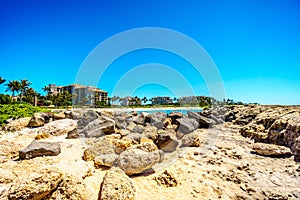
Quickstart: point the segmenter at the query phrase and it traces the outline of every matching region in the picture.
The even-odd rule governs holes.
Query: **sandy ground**
[[[251,148],[253,141],[243,137],[239,134],[237,129],[223,125],[203,132],[203,147],[191,147],[184,149],[184,153],[177,156],[169,163],[153,172],[146,173],[131,177],[137,190],[137,200],[155,199],[166,200],[172,199],[176,200],[189,199],[265,199],[271,198],[278,199],[300,199],[300,170],[299,163],[293,162],[293,157],[287,158],[272,158],[259,156],[253,153]],[[13,148],[11,151],[24,148],[33,140],[34,136],[28,131],[11,133],[11,135],[2,133],[0,136],[1,159],[0,166],[2,173],[7,174],[12,173],[21,176],[25,176],[31,172],[33,168],[46,167],[56,167],[65,173],[69,173],[84,179],[90,200],[96,200],[98,196],[99,188],[105,174],[105,169],[95,169],[92,161],[88,162],[82,160],[83,151],[86,147],[80,139],[65,139],[66,135],[55,137],[51,137],[46,141],[56,141],[61,143],[62,151],[58,156],[52,157],[38,157],[30,160],[20,161],[16,160],[12,154],[11,159],[5,160],[7,148]],[[167,173],[169,177],[163,181],[159,181],[163,173]],[[6,188],[6,184],[0,184],[0,189]],[[207,138],[214,138],[214,140],[207,140]],[[15,147],[8,146],[8,142]]]

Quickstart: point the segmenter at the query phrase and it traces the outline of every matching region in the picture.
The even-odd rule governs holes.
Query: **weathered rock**
[[[140,133],[140,134],[144,132],[145,128],[145,127],[141,125],[136,125],[138,126],[135,126],[133,130],[132,131],[132,132],[139,133]]]
[[[116,154],[103,154],[105,155],[100,155],[95,157],[94,160],[94,164],[96,167],[103,166],[109,167],[113,166],[118,158],[118,155]]]
[[[31,119],[31,117],[23,117],[25,118],[21,118],[14,120],[13,120],[7,124],[4,128],[4,130],[9,131],[18,131],[28,126],[29,122]]]
[[[296,138],[300,136],[300,112],[295,112],[286,115],[275,121],[270,128],[269,131],[268,139],[270,143],[287,146],[288,147],[292,147]]]
[[[168,117],[166,118],[165,119],[163,122],[165,128],[170,128],[172,125],[172,119]]]
[[[201,132],[195,131],[189,134],[184,135],[181,140],[182,140],[182,145],[187,146],[193,147],[197,147],[201,146],[202,143],[201,138],[200,136]]]
[[[35,113],[31,119],[30,120],[28,124],[29,127],[38,127],[42,126],[47,123],[51,121],[52,117],[51,114],[47,113]]]
[[[208,128],[215,124],[210,118],[202,116],[199,114],[195,112],[190,112],[190,111],[187,113],[189,118],[193,118],[194,119],[198,122],[199,122],[199,127],[204,128]]]
[[[120,129],[126,129],[127,125],[127,123],[125,119],[125,117],[117,116],[119,117],[115,117],[115,119],[116,127]]]
[[[164,112],[154,112],[156,113],[152,113],[149,115],[150,123],[150,124],[154,126],[158,129],[162,129],[164,126],[163,122],[167,116],[168,115]]]
[[[254,143],[253,146],[253,150],[257,153],[264,156],[274,156],[278,157],[283,156],[288,156],[292,155],[291,150],[289,148],[282,146],[272,144],[260,143]]]
[[[154,126],[148,125],[148,127],[147,125],[142,133],[142,135],[154,141],[155,140],[156,140],[158,135],[157,130],[158,129]]]
[[[133,117],[133,122],[137,124],[142,125],[144,124],[144,117],[142,115],[138,115]]]
[[[125,136],[131,133],[130,132],[130,131],[126,129],[121,129],[118,131],[121,136]]]
[[[168,187],[173,187],[177,186],[178,182],[174,175],[170,171],[166,170],[164,172],[153,178],[153,180],[155,180],[156,181],[158,185]]]
[[[173,112],[167,115],[169,116],[167,117],[171,118],[172,122],[172,124],[174,124],[178,125],[178,122],[176,120],[183,117],[183,114],[180,112]]]
[[[93,138],[91,137],[98,138],[105,135],[105,132],[104,134],[103,129],[106,127],[102,125],[105,123],[105,120],[103,120],[98,118],[92,121],[84,127],[82,131],[81,132],[82,135],[87,138]],[[110,126],[111,129],[113,127],[113,124],[109,124],[112,125],[112,127]]]
[[[294,159],[296,162],[300,162],[300,137],[296,138],[293,145],[291,149],[293,154],[294,154]]]
[[[164,131],[163,133],[158,134],[158,137],[155,143],[159,148],[166,152],[170,152],[175,151],[179,143],[176,137],[176,133],[172,133],[168,131]]]
[[[57,113],[53,113],[53,120],[59,120],[67,118],[66,117],[65,113],[64,112],[61,112]]]
[[[67,174],[63,176],[63,179],[54,191],[53,193],[49,193],[51,194],[45,199],[50,200],[68,199],[73,200],[86,200],[91,199],[87,197],[86,187],[83,181],[83,180],[80,179],[74,176]]]
[[[37,129],[36,128],[36,133],[39,134],[43,133],[47,133],[51,135],[57,136],[67,134],[72,131],[76,129],[77,128],[77,124],[75,120],[69,119],[63,119],[61,120],[53,121],[49,123],[44,125],[44,126]]]
[[[72,111],[72,115],[74,120],[77,120],[78,128],[80,130],[84,128],[86,126],[92,121],[93,121],[98,118],[99,118],[99,116],[97,112],[93,110],[89,110],[79,109],[78,110],[74,110]]]
[[[99,193],[98,198],[98,200],[119,200],[123,199],[130,200],[135,200],[136,190],[131,179],[120,169],[116,167],[113,167],[107,171],[105,175],[101,184]]]
[[[86,140],[85,142],[88,147],[88,148],[94,157],[96,157],[105,154],[114,154],[115,152],[115,146],[113,143],[114,138],[110,138],[106,136],[101,137],[96,139],[92,138]]]
[[[145,136],[139,133],[131,133],[127,135],[123,138],[127,138],[132,140],[136,142],[136,143],[140,143],[140,139],[144,137]]]
[[[120,154],[120,155],[117,162],[118,166],[128,175],[138,174],[150,169],[157,163],[159,163],[160,159],[160,154],[157,148],[153,143],[148,143],[146,142],[139,145],[135,145],[130,147]]]
[[[255,142],[267,142],[268,138],[268,134],[265,128],[262,124],[258,124],[260,125],[250,123],[250,124],[247,125],[241,128],[240,131],[241,135],[245,137],[250,137],[248,138],[254,139]]]
[[[56,170],[52,169],[44,169],[38,172],[33,173],[28,177],[25,179],[17,180],[17,182],[10,187],[8,194],[9,192],[8,199],[26,199],[39,200],[44,198],[57,188],[57,186],[61,183],[62,179],[62,174]]]
[[[95,156],[95,155],[90,149],[86,149],[83,154],[82,159],[86,161],[90,161],[94,160]]]
[[[179,124],[178,131],[184,134],[186,134],[190,133],[195,130],[199,127],[199,123],[195,120],[197,119],[191,118],[180,118],[176,120]]]
[[[128,126],[125,128],[131,132],[133,131],[133,130],[136,126],[137,125],[133,122],[130,122]]]
[[[59,154],[60,154],[61,150],[60,144],[57,142],[50,142],[38,141],[34,140],[31,144],[24,149],[19,151],[19,158],[22,159],[30,159],[35,157],[44,156],[55,156]]]

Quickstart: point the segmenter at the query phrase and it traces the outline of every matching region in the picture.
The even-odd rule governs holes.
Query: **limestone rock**
[[[17,182],[12,185],[8,192],[8,199],[26,199],[39,200],[44,198],[53,191],[54,191],[61,182],[62,180],[62,174],[56,170],[52,169],[44,169],[40,171],[32,173],[30,176],[25,179],[17,180]]]
[[[177,186],[178,182],[174,175],[170,171],[166,170],[164,172],[153,178],[153,180],[155,180],[159,186],[160,185],[167,187],[173,187]]]
[[[18,131],[28,126],[29,122],[31,119],[31,117],[23,117],[25,118],[20,118],[12,121],[7,124],[4,128],[4,130],[9,131]]]
[[[105,175],[101,184],[99,193],[98,198],[98,200],[133,200],[135,199],[136,191],[135,187],[131,179],[120,169],[116,167],[113,167],[107,171]]]
[[[150,169],[157,163],[159,163],[160,159],[160,154],[155,145],[150,143],[145,142],[139,145],[135,145],[130,147],[120,154],[120,155],[117,162],[118,166],[128,175],[138,174]]]
[[[24,149],[19,151],[19,158],[22,159],[30,159],[35,157],[44,156],[55,156],[59,154],[60,154],[61,150],[60,144],[56,142],[50,142],[38,141],[34,140],[31,144]]]
[[[142,135],[154,141],[155,140],[156,140],[158,135],[157,130],[158,129],[154,126],[148,125],[148,127],[147,125],[142,133]]]
[[[194,119],[199,123],[199,127],[203,128],[207,128],[211,127],[214,123],[210,118],[202,116],[199,114],[195,112],[189,112],[187,113],[189,118],[193,118]]]
[[[42,126],[47,123],[51,121],[52,116],[48,113],[40,113],[42,112],[33,114],[33,116],[30,120],[28,124],[29,127],[38,127]]]
[[[201,133],[197,131],[195,131],[191,133],[183,136],[184,137],[180,140],[182,140],[182,144],[185,146],[193,147],[197,147],[201,146],[202,143],[200,135]]]
[[[115,119],[116,127],[120,129],[126,129],[127,125],[127,123],[125,117],[119,116],[117,117],[115,117]]]
[[[37,129],[36,128],[36,133],[39,134],[46,133],[54,136],[58,136],[62,135],[67,134],[72,131],[76,129],[77,128],[77,124],[75,120],[69,119],[63,119],[61,120],[53,121],[49,123],[44,125],[44,126]]]
[[[54,192],[49,195],[48,196],[47,200],[58,200],[62,199],[79,200],[87,200],[89,199],[87,195],[86,188],[85,184],[84,184],[83,180],[80,179],[74,176],[67,174],[63,176],[63,180],[62,181],[55,190]]]
[[[276,157],[285,156],[290,156],[292,154],[290,149],[286,147],[272,144],[260,143],[254,143],[253,146],[253,150],[257,153],[264,156],[278,156]]]
[[[103,154],[105,155],[100,155],[94,158],[94,163],[96,167],[103,166],[109,167],[113,166],[118,158],[118,155],[116,154]]]
[[[65,113],[64,112],[60,112],[58,113],[53,113],[53,119],[55,120],[59,120],[67,118],[66,117]]]

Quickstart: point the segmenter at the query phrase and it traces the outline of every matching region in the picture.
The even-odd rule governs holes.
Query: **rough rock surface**
[[[268,156],[279,156],[277,157],[284,156],[290,156],[292,154],[290,149],[286,147],[272,144],[260,143],[255,143],[253,146],[253,150],[257,153],[261,155]]]
[[[42,126],[47,123],[51,121],[52,117],[50,113],[35,113],[31,119],[30,120],[28,124],[29,127],[38,127]]]
[[[38,141],[34,140],[31,144],[24,149],[19,151],[19,158],[22,159],[29,159],[41,156],[56,156],[61,152],[61,148],[59,143],[54,142],[50,142]]]
[[[37,134],[46,133],[55,136],[57,136],[67,134],[72,131],[76,129],[77,128],[77,124],[75,120],[69,119],[63,119],[61,120],[53,121],[46,124],[44,126],[37,129],[36,128],[36,132]]]
[[[134,185],[131,179],[120,169],[116,167],[112,167],[111,169],[107,171],[105,175],[101,184],[99,193],[98,200],[128,200],[134,200],[135,198],[136,190]]]
[[[160,161],[160,154],[157,148],[153,143],[149,142],[146,142],[139,145],[134,145],[130,147],[120,154],[120,155],[117,162],[118,166],[128,175],[138,174],[146,171],[147,170],[151,169],[153,165],[154,165]]]
[[[62,175],[61,173],[54,170],[44,169],[38,173],[34,173],[25,179],[18,180],[15,184],[10,187],[8,193],[8,199],[28,199],[39,200],[44,198],[57,188],[57,186],[61,183],[62,179]]]
[[[192,147],[200,147],[202,142],[201,139],[201,135],[200,137],[201,132],[197,131],[195,131],[189,134],[184,135],[182,139],[182,145]]]
[[[20,118],[12,121],[7,124],[4,128],[4,130],[9,131],[19,131],[24,128],[28,126],[29,122],[31,119],[31,117],[23,117],[25,118]]]
[[[176,137],[176,132],[175,134],[169,131],[163,131],[162,133],[158,134],[158,136],[156,140],[155,139],[155,144],[161,149],[166,152],[170,152],[175,151],[179,143]]]
[[[184,134],[186,134],[190,133],[195,130],[199,127],[199,124],[196,119],[192,118],[179,118],[178,120],[177,118],[177,122],[179,123],[178,131]]]

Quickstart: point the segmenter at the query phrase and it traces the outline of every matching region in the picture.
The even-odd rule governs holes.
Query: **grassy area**
[[[35,113],[38,112],[49,112],[49,110],[40,107],[36,107],[29,104],[7,104],[1,105],[0,103],[0,126],[6,125],[5,124],[6,120],[12,118],[30,117],[31,116]]]

